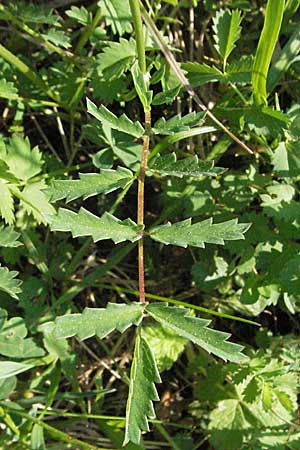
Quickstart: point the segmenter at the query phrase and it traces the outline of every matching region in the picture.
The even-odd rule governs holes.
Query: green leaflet
[[[239,11],[219,10],[213,20],[214,39],[215,41],[215,47],[220,55],[223,59],[223,66],[225,70],[227,60],[229,56],[233,50],[235,46],[235,42],[239,39],[241,30],[241,16]]]
[[[12,82],[9,82],[4,79],[0,80],[0,98],[13,99],[18,99],[18,93],[17,89]]]
[[[166,135],[172,135],[177,132],[183,131],[187,131],[191,128],[200,124],[198,123],[204,118],[204,114],[200,112],[196,113],[194,111],[184,116],[176,115],[167,120],[163,117],[159,118],[155,123],[152,130],[155,134]]]
[[[117,304],[109,303],[106,308],[85,308],[82,314],[68,314],[56,318],[54,325],[51,331],[54,337],[59,338],[64,338],[76,336],[81,340],[83,340],[96,335],[100,338],[103,338],[114,330],[117,330],[123,332],[132,325],[138,325],[142,320],[145,306],[140,303],[122,304]]]
[[[132,62],[136,55],[136,45],[135,40],[131,38],[129,41],[125,39],[121,38],[119,42],[110,42],[108,46],[104,49],[103,53],[100,53],[98,57],[98,63],[96,67],[98,74],[103,76],[106,81],[119,78],[125,70],[129,69]]]
[[[77,21],[81,24],[86,26],[87,25],[91,25],[92,21],[92,13],[87,10],[84,6],[79,7],[81,8],[75,6],[71,6],[71,9],[66,11],[65,14],[69,17]]]
[[[18,247],[22,245],[22,243],[17,240],[20,236],[20,233],[13,231],[15,230],[11,227],[5,227],[1,225],[0,226],[0,246],[5,247]]]
[[[102,0],[101,5],[101,10],[103,14],[106,24],[111,27],[113,34],[119,34],[120,36],[125,33],[129,33],[132,31],[132,27],[131,23],[132,21],[129,4],[128,0]]]
[[[142,327],[142,337],[144,337],[148,343],[150,347],[160,373],[161,372],[170,369],[177,360],[184,349],[186,344],[188,341],[173,331],[157,322],[152,322]]]
[[[146,74],[143,74],[140,69],[138,61],[136,61],[133,65],[131,69],[131,73],[133,78],[135,88],[141,102],[145,111],[150,111],[151,109],[151,105],[153,92],[148,90],[147,86],[148,82],[147,77],[150,75]]]
[[[9,188],[9,185],[0,179],[0,214],[3,218],[7,224],[12,224],[14,221],[14,205],[13,198],[11,192]]]
[[[285,4],[285,0],[268,0],[263,30],[262,31],[255,56],[252,75],[252,81],[254,98],[257,104],[267,104],[267,90],[266,86],[267,80],[267,76],[271,60],[276,42],[279,36],[280,30]]]
[[[173,224],[169,223],[157,227],[150,231],[150,237],[155,240],[163,243],[167,245],[170,244],[186,247],[189,245],[204,248],[206,243],[218,244],[223,245],[225,240],[233,240],[244,239],[244,234],[249,228],[251,224],[245,223],[238,223],[238,219],[233,219],[226,222],[215,224],[213,224],[212,217],[208,219],[194,224],[191,223],[191,219],[187,219]]]
[[[173,176],[181,178],[186,177],[196,178],[204,175],[209,176],[216,176],[225,172],[226,169],[218,167],[214,167],[214,161],[199,161],[197,155],[186,158],[178,161],[175,152],[167,155],[161,156],[158,154],[155,159],[152,160],[149,169],[150,172],[158,174],[164,176]]]
[[[129,442],[140,444],[141,431],[149,431],[148,421],[147,418],[155,418],[155,413],[152,401],[158,401],[159,399],[154,383],[160,383],[161,381],[159,373],[153,356],[150,348],[146,340],[138,335],[136,339],[134,356],[131,368],[129,392],[126,409],[126,422],[124,446]]]
[[[144,132],[142,125],[138,122],[133,122],[123,113],[119,118],[111,112],[104,106],[102,105],[97,109],[96,105],[87,98],[87,109],[89,113],[102,123],[102,125],[106,125],[113,129],[129,134],[136,137],[141,137]]]
[[[231,334],[207,328],[211,321],[199,318],[192,317],[187,315],[188,311],[183,308],[171,307],[166,305],[156,304],[151,304],[146,307],[146,310],[154,319],[175,332],[179,335],[189,340],[203,348],[208,352],[212,353],[226,361],[227,360],[238,363],[248,359],[247,357],[241,353],[243,347],[237,344],[227,341]]]
[[[11,173],[19,179],[25,181],[40,173],[43,164],[42,155],[37,146],[31,150],[30,142],[28,138],[23,138],[19,136],[14,136],[10,138],[10,139],[8,144],[3,149],[3,154],[1,151],[0,157],[7,165]]]
[[[86,199],[92,196],[102,193],[109,193],[119,188],[124,188],[131,182],[133,175],[131,171],[125,168],[119,167],[115,170],[107,169],[102,169],[100,174],[90,173],[79,173],[80,180],[53,180],[50,187],[47,191],[51,198],[52,203],[65,198],[68,203],[69,202],[83,196]]]
[[[1,290],[7,293],[12,297],[16,299],[18,299],[18,295],[21,291],[20,287],[21,281],[15,278],[18,274],[18,272],[14,271],[10,271],[5,267],[1,267],[0,265],[0,290]]]
[[[123,221],[106,212],[100,218],[91,213],[84,208],[80,208],[79,214],[63,208],[59,208],[57,216],[52,217],[51,228],[54,231],[70,231],[74,237],[87,236],[92,236],[94,242],[106,239],[112,239],[116,244],[127,240],[134,242],[140,239],[143,226],[138,225],[129,218]]]
[[[0,379],[10,378],[11,377],[18,374],[28,370],[32,368],[34,366],[33,365],[22,363],[11,361],[0,361]]]

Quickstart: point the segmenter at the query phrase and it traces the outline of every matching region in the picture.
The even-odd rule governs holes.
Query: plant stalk
[[[144,108],[145,118],[145,131],[143,141],[143,148],[140,169],[138,179],[137,213],[137,223],[140,225],[144,225],[144,192],[145,176],[148,162],[149,146],[151,127],[151,111],[146,111]],[[139,0],[129,0],[132,15],[136,38],[136,47],[137,51],[139,68],[143,75],[146,75],[147,68],[146,65],[145,46],[141,13]],[[138,242],[138,263],[139,285],[139,301],[143,303],[145,302],[145,288],[144,253],[144,238],[142,234],[141,238]]]

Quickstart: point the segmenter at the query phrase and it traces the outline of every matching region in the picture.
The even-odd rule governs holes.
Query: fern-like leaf
[[[131,33],[132,29],[132,25],[131,24],[132,20],[130,10],[130,6],[128,0],[102,0],[101,5],[101,11],[103,11],[103,14],[106,24],[110,26],[112,30],[113,34],[119,34],[120,36],[126,33]]]
[[[142,125],[138,122],[133,122],[124,114],[118,117],[102,105],[98,108],[94,103],[87,99],[87,111],[104,125],[107,125],[111,128],[125,133],[137,137],[141,137],[144,132]]]
[[[167,155],[161,156],[158,154],[156,158],[151,162],[150,167],[150,172],[156,173],[163,176],[173,176],[181,178],[186,177],[196,178],[204,175],[209,176],[216,176],[224,172],[225,169],[218,167],[214,167],[214,163],[211,161],[199,161],[197,155],[193,156],[177,161],[176,154],[172,153]]]
[[[204,248],[206,243],[224,245],[224,240],[235,240],[244,239],[244,234],[249,228],[251,224],[245,223],[238,223],[238,219],[233,219],[226,222],[215,224],[213,224],[212,218],[210,218],[201,222],[194,224],[191,223],[191,219],[187,219],[173,224],[169,223],[154,228],[150,233],[151,238],[167,245],[170,244],[184,247],[193,246]]]
[[[100,174],[90,173],[79,173],[80,180],[53,180],[51,186],[47,191],[50,196],[52,203],[65,198],[68,203],[69,202],[80,197],[86,199],[92,196],[102,193],[107,194],[119,188],[125,188],[132,179],[133,175],[131,171],[125,168],[119,167],[115,170],[107,169],[102,169]]]
[[[105,337],[114,330],[121,332],[123,332],[131,326],[134,325],[138,326],[142,320],[145,306],[140,303],[122,304],[109,303],[106,308],[85,308],[82,313],[68,314],[56,318],[51,333],[57,338],[67,338],[75,336],[82,340],[95,336],[101,338]]]
[[[161,382],[158,370],[150,348],[147,342],[144,338],[137,336],[135,347],[134,356],[131,369],[129,393],[126,409],[126,424],[124,446],[129,442],[140,444],[141,431],[149,431],[148,418],[155,418],[155,413],[152,402],[159,399],[154,383]]]
[[[3,79],[1,80],[0,81],[0,98],[13,99],[18,99],[18,92],[16,87],[15,86],[12,82],[9,82],[4,79]]]
[[[241,31],[241,16],[239,11],[221,10],[217,12],[216,16],[213,20],[213,27],[214,33],[215,47],[220,55],[223,59],[225,67],[228,58],[235,46],[236,41],[239,39]]]
[[[188,316],[188,310],[181,308],[158,304],[154,304],[147,305],[146,310],[154,319],[175,332],[179,335],[189,340],[203,348],[208,352],[212,353],[226,361],[227,360],[238,363],[247,359],[247,357],[240,352],[243,350],[243,346],[227,341],[231,334],[208,328],[211,321],[209,320]]]
[[[51,227],[52,231],[70,231],[74,237],[87,236],[92,236],[94,242],[107,239],[112,239],[116,244],[127,240],[134,242],[140,239],[143,226],[135,224],[131,219],[121,220],[106,212],[101,218],[96,216],[83,208],[77,213],[71,211],[63,208],[59,208],[58,215],[52,218]]]

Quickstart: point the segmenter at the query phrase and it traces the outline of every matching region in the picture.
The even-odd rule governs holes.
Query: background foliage
[[[300,444],[298,417],[300,276],[299,137],[299,59],[300,43],[298,1],[267,2],[255,0],[196,1],[156,0],[144,3],[192,85],[217,117],[254,150],[251,156],[241,149],[193,105],[145,27],[147,59],[153,93],[153,128],[151,138],[151,160],[146,181],[146,224],[153,239],[146,240],[146,288],[148,299],[175,305],[172,330],[160,319],[153,323],[148,316],[136,347],[131,379],[142,379],[141,363],[153,353],[162,379],[154,369],[148,395],[161,400],[155,404],[157,419],[150,421],[150,432],[142,435],[141,444],[127,443],[127,449],[157,448],[234,450],[239,449],[298,449]],[[143,116],[136,86],[136,49],[129,4],[126,0],[102,0],[98,2],[3,2],[0,6],[1,127],[0,150],[0,348],[1,446],[8,449],[121,448],[124,437],[126,400],[129,388],[134,403],[135,388],[129,381],[136,331],[128,325],[140,323],[141,310],[134,302],[137,296],[136,241],[141,230],[126,218],[136,216],[136,176],[142,152]],[[174,332],[175,323],[192,323],[199,314],[206,325],[232,334],[231,341],[244,345],[249,359],[237,364],[223,362]],[[212,245],[199,234],[197,241],[200,245],[184,248],[190,241],[190,229],[203,221],[214,230],[214,243],[221,243],[225,231],[215,224],[227,221],[237,234],[246,231],[231,221],[237,217],[243,224],[252,223],[245,240],[227,241],[225,246]],[[112,334],[93,325],[96,309],[102,321],[105,306],[119,303],[132,305],[132,310]],[[114,232],[115,245],[99,232],[98,221],[93,229],[95,215]],[[165,303],[148,307],[149,316],[159,318]],[[259,326],[223,317],[228,314],[255,321]],[[184,225],[186,234],[168,225],[166,221]],[[91,220],[90,232],[82,231],[82,222]],[[49,232],[50,221],[52,230],[69,231],[78,239],[72,239],[70,233]],[[56,207],[62,206],[53,222]],[[81,215],[79,226],[74,218]],[[181,246],[161,245],[171,242]]]

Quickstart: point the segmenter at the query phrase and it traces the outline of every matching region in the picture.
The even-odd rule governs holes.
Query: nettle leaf
[[[0,265],[0,289],[8,294],[12,297],[16,299],[18,299],[18,295],[21,291],[20,286],[21,282],[19,279],[15,279],[19,272],[14,271],[10,271],[5,267],[1,267]]]
[[[52,231],[70,231],[74,237],[87,236],[92,236],[94,242],[107,239],[112,239],[116,244],[127,240],[134,242],[140,239],[143,226],[138,225],[129,218],[123,221],[118,219],[114,216],[106,212],[101,218],[96,216],[85,209],[81,207],[79,214],[63,208],[59,208],[58,215],[52,218],[51,227]]]
[[[133,78],[135,88],[141,102],[145,111],[150,111],[153,93],[153,91],[149,91],[147,84],[149,80],[149,74],[143,74],[140,69],[138,61],[136,61],[133,65],[131,69],[131,73]]]
[[[188,316],[189,311],[187,309],[158,304],[151,304],[146,307],[146,310],[153,318],[164,326],[171,329],[179,335],[187,339],[205,349],[208,353],[212,353],[226,361],[227,360],[238,363],[247,360],[247,357],[241,353],[244,348],[240,345],[227,341],[231,334],[208,328],[208,325],[212,322],[209,320]]]
[[[14,221],[14,203],[12,194],[9,188],[9,185],[0,179],[0,214],[8,225],[12,224]]]
[[[42,155],[37,146],[31,150],[30,142],[28,138],[23,138],[19,136],[13,136],[9,141],[3,153],[1,151],[0,157],[7,165],[11,173],[19,179],[23,181],[27,181],[34,176],[40,173],[43,164]]]
[[[122,38],[121,37],[119,42],[110,42],[108,46],[104,49],[103,53],[99,53],[97,60],[97,69],[99,76],[101,73],[106,80],[117,79],[123,74],[125,70],[129,69],[136,55],[136,44],[134,39],[127,40]]]
[[[106,24],[111,27],[113,34],[119,34],[120,36],[126,33],[131,33],[132,29],[132,24],[131,26],[132,19],[130,11],[130,6],[128,0],[102,0],[101,5],[101,11],[105,20]]]
[[[157,227],[150,231],[150,237],[155,240],[163,243],[167,245],[170,244],[185,247],[189,245],[204,248],[206,243],[224,245],[224,240],[235,240],[244,239],[244,234],[252,224],[244,223],[238,223],[238,219],[233,219],[223,223],[213,224],[212,218],[193,224],[191,222],[191,218],[173,224],[169,223]]]
[[[71,9],[65,12],[67,16],[77,21],[81,24],[86,26],[92,23],[92,13],[87,10],[84,6],[79,7],[81,8],[75,6],[71,6]]]
[[[21,245],[23,244],[21,242],[17,240],[20,236],[20,233],[16,232],[12,227],[5,227],[2,225],[0,225],[0,247],[12,247],[10,248],[22,246]]]
[[[186,131],[195,126],[198,126],[200,121],[204,118],[204,114],[200,112],[193,112],[183,116],[178,115],[174,116],[167,120],[163,117],[157,120],[152,129],[155,134],[164,135],[172,135],[177,132]]]
[[[167,155],[161,156],[159,153],[157,156],[150,164],[149,171],[164,176],[173,176],[181,178],[186,177],[197,178],[204,175],[209,176],[216,176],[224,172],[226,169],[218,167],[214,167],[214,161],[202,161],[198,159],[197,155],[192,156],[178,161],[175,152]]]
[[[154,357],[146,340],[138,335],[136,339],[134,355],[131,368],[129,392],[126,409],[126,422],[124,446],[129,442],[139,445],[142,431],[149,431],[148,418],[155,418],[155,413],[152,401],[158,401],[159,399],[154,383],[160,383],[161,381]]]
[[[113,129],[129,134],[136,137],[141,137],[144,132],[142,125],[138,122],[133,122],[124,114],[118,117],[107,109],[105,106],[101,105],[99,108],[92,102],[87,98],[87,109],[89,113],[102,123],[102,125],[106,125]]]
[[[49,195],[52,202],[55,202],[64,198],[69,202],[80,197],[86,199],[92,196],[103,193],[106,194],[120,188],[125,188],[131,181],[133,177],[133,173],[126,168],[118,167],[117,170],[106,169],[102,169],[100,174],[90,173],[79,173],[80,180],[52,180],[51,187],[46,190]]]
[[[18,93],[17,89],[12,82],[9,82],[4,79],[0,80],[0,98],[13,99],[18,99]]]
[[[213,20],[213,29],[214,33],[215,47],[222,58],[224,62],[224,66],[226,66],[226,62],[229,56],[233,50],[235,46],[236,41],[240,38],[241,28],[240,24],[242,19],[239,11],[220,10],[216,14],[215,18]]]
[[[106,308],[85,308],[83,312],[84,313],[68,314],[56,318],[54,325],[51,331],[54,337],[59,338],[66,338],[76,336],[81,340],[96,336],[100,338],[104,338],[114,330],[117,330],[123,332],[133,325],[138,326],[142,320],[145,306],[140,303],[122,304],[109,303]]]

